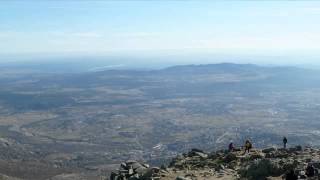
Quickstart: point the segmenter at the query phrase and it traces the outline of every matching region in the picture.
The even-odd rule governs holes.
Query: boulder
[[[190,151],[192,152],[196,152],[205,153],[204,151],[199,149],[194,148]]]
[[[302,146],[297,146],[295,147],[289,148],[288,151],[289,153],[293,153],[302,151],[302,149],[303,151]]]
[[[245,168],[241,169],[240,172],[241,176],[246,178],[249,179],[255,180],[256,179],[264,179],[269,176],[279,176],[284,173],[282,169],[271,161],[272,160],[266,159],[261,159],[263,160],[255,161],[257,162],[251,164]]]
[[[150,173],[152,177],[156,177],[158,176],[154,176],[155,172],[159,173],[159,169],[158,171],[157,168],[146,168],[150,166],[149,165],[140,163],[136,161],[130,160],[120,164],[120,168],[119,168],[118,172],[112,172],[110,176],[110,180],[122,180],[126,179],[135,180],[141,179],[144,176],[148,176],[144,179],[151,179],[151,178],[149,178]],[[152,178],[154,179],[156,179],[157,178]],[[151,170],[151,174],[150,172]]]
[[[225,166],[221,164],[222,165],[220,165],[215,168],[215,171],[221,172],[220,171],[225,169]]]
[[[149,180],[160,179],[161,175],[160,174],[160,168],[155,167],[151,167],[153,168],[148,169],[148,171],[141,176],[140,179],[147,180]]]
[[[297,151],[302,151],[302,149],[303,151],[302,146],[299,145],[295,147]]]
[[[185,177],[180,176],[176,177],[176,180],[190,180],[192,179]]]
[[[265,156],[267,158],[286,158],[290,155],[285,151],[273,151],[269,153],[266,153]]]
[[[320,161],[316,161],[312,162],[312,165],[316,168],[320,169]]]
[[[225,156],[223,161],[226,163],[229,163],[235,160],[237,160],[237,156],[233,153],[230,153]]]
[[[270,153],[276,151],[276,149],[274,148],[265,148],[267,149],[263,149],[262,152],[265,153]]]
[[[207,158],[208,156],[204,151],[197,149],[192,149],[188,154],[187,156],[189,157],[198,156],[202,158]]]
[[[129,160],[124,163],[128,166],[129,166],[133,164],[138,163],[137,161],[133,160]]]
[[[195,152],[195,155],[200,156],[202,158],[207,158],[209,156],[207,154],[199,152]]]
[[[137,162],[131,164],[132,169],[135,169],[133,170],[144,167],[143,165]]]
[[[253,153],[255,154],[251,154],[249,158],[251,160],[262,159],[264,157],[263,154],[259,153]]]
[[[143,167],[140,167],[136,169],[135,168],[134,172],[140,175],[142,175],[147,172],[148,169]]]

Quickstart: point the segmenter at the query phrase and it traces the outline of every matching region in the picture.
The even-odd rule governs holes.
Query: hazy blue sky
[[[285,53],[297,52],[307,54],[312,52],[315,56],[320,49],[320,2],[314,1],[302,1],[298,2],[282,1],[266,1],[262,2],[256,1],[144,1],[87,1],[83,0],[75,1],[68,0],[44,1],[34,1],[23,0],[19,1],[2,1],[0,5],[0,54],[29,53],[87,53],[91,54],[100,53],[104,54],[157,53],[173,52],[182,53],[199,53],[203,52],[218,53],[242,53],[246,54]]]

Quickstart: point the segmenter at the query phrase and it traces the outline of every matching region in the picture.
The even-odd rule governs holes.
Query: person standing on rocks
[[[228,148],[229,152],[233,152],[235,148],[233,142],[230,143]]]
[[[283,145],[284,149],[286,149],[287,139],[285,136],[283,139]]]
[[[252,148],[252,143],[248,140],[246,140],[245,145],[245,150],[244,155],[247,151],[249,153]]]

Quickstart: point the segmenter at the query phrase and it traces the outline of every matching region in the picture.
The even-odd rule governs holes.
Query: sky
[[[0,2],[0,54],[6,55],[25,54],[95,54],[112,55],[117,54],[128,55],[133,54],[142,56],[148,54],[158,55],[169,54],[202,54],[206,53],[227,54],[275,55],[284,54],[298,54],[302,56],[318,57],[320,50],[320,1],[204,1],[189,1],[185,0],[179,1],[121,1],[68,0],[64,1],[56,0],[33,1],[29,0],[18,0],[8,1]]]

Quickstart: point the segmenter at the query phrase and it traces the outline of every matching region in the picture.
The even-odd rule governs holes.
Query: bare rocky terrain
[[[86,179],[98,179],[109,177],[111,171],[117,168],[120,163],[132,159],[155,166],[168,165],[171,159],[196,147],[207,152],[223,149],[232,141],[236,144],[241,144],[246,139],[252,139],[256,148],[277,147],[281,145],[283,135],[288,137],[290,146],[298,145],[316,147],[320,145],[319,117],[320,95],[319,71],[292,67],[265,67],[248,64],[226,64],[176,66],[158,70],[113,70],[94,72],[58,73],[8,69],[0,67],[0,173],[5,175],[22,179],[57,179],[61,178]]]
[[[281,148],[253,149],[248,153],[246,153],[242,150],[229,152],[224,150],[217,151],[209,153],[204,152],[198,149],[194,149],[187,153],[178,156],[171,161],[168,167],[164,166],[160,167],[150,167],[145,164],[141,164],[136,161],[128,161],[121,164],[119,169],[112,174],[109,179],[113,180],[136,179],[136,180],[151,179],[176,180],[279,180],[289,178],[288,173],[292,170],[296,176],[297,179],[313,179],[315,180],[320,178],[319,170],[320,166],[320,150],[311,148],[303,148],[300,146],[297,147],[286,149]],[[312,176],[308,174],[309,170],[306,170],[308,166],[312,166],[314,174]]]

